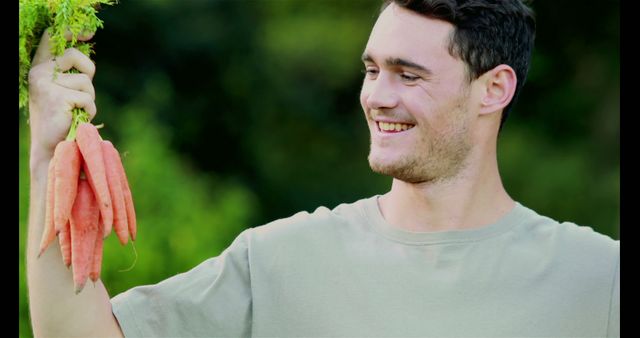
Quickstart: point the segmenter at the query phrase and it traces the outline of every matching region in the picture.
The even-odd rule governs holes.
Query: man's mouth
[[[410,129],[414,127],[416,125],[410,124],[400,123],[394,122],[390,122],[376,121],[376,124],[379,130],[380,131],[390,133],[395,133],[405,131]]]

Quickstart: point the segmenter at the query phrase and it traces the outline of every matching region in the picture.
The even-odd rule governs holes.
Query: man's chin
[[[410,183],[419,183],[427,181],[415,172],[416,167],[410,164],[388,163],[369,158],[369,165],[373,172],[383,175],[392,177],[399,180]]]
[[[375,157],[370,154],[368,158],[370,168],[371,168],[373,172],[384,175],[391,176],[391,172],[392,174],[395,170],[392,161],[383,161],[380,159]]]

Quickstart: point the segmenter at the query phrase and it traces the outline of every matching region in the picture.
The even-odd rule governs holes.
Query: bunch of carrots
[[[88,278],[95,283],[100,276],[103,250],[103,241],[113,229],[122,245],[136,238],[136,219],[132,195],[119,153],[110,141],[102,139],[97,128],[86,119],[74,120],[68,137],[57,145],[48,168],[44,233],[41,240],[39,256],[44,252],[57,236],[65,266],[72,266],[74,286],[76,294],[82,291]]]

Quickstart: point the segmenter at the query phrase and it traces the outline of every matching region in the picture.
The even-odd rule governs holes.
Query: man
[[[42,229],[46,170],[54,145],[63,138],[69,124],[68,111],[74,106],[84,107],[94,116],[91,60],[72,50],[56,61],[62,71],[75,67],[85,74],[50,81],[55,64],[46,51],[46,34],[31,71],[31,198],[28,269],[32,320],[36,336],[300,336],[619,336],[619,242],[572,223],[558,223],[515,202],[503,188],[498,170],[495,146],[499,130],[526,77],[534,36],[533,13],[518,0],[500,1],[485,0],[465,1],[395,0],[386,3],[373,28],[362,57],[366,71],[360,99],[371,134],[370,165],[374,171],[394,177],[390,192],[339,206],[331,210],[323,207],[243,231],[219,257],[211,258],[191,270],[154,285],[136,287],[111,299],[101,283],[74,296],[70,271],[63,266],[59,250],[49,249],[38,261],[34,258]]]

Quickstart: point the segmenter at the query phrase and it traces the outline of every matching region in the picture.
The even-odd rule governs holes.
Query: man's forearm
[[[57,239],[53,241],[44,253],[38,258],[39,246],[44,227],[44,219],[47,171],[48,162],[42,160],[42,163],[31,163],[31,174],[29,224],[27,243],[27,278],[29,294],[29,303],[33,332],[36,337],[63,336],[123,336],[112,312],[108,294],[103,284],[99,281],[93,286],[89,285],[79,294],[75,295],[71,268],[67,268],[63,263],[60,249]]]

